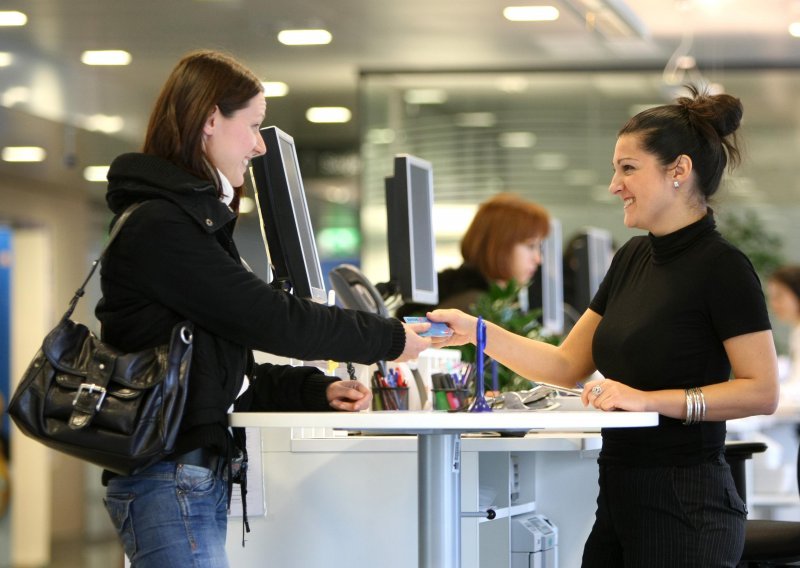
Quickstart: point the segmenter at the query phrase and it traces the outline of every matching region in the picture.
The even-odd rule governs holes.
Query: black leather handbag
[[[135,353],[123,353],[102,342],[85,326],[70,319],[86,285],[126,220],[140,204],[135,204],[126,210],[115,225],[106,245],[72,300],[67,311],[53,330],[49,332],[14,393],[9,405],[9,415],[24,434],[54,449],[90,462],[121,475],[132,474],[158,461],[173,451],[186,400],[192,349],[192,325],[187,322],[174,326],[169,344]]]

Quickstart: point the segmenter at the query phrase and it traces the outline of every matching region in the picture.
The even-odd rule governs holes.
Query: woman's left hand
[[[597,379],[586,382],[581,397],[584,406],[592,405],[596,408],[606,411],[620,410],[633,411],[646,411],[646,393],[610,379]]]
[[[369,408],[372,398],[372,391],[359,382],[350,380],[335,381],[329,385],[326,392],[327,398],[331,407],[336,410],[343,411],[359,411]]]

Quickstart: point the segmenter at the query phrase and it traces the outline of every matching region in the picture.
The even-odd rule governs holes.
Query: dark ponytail
[[[662,165],[672,164],[682,153],[691,158],[698,183],[698,190],[708,201],[717,191],[726,166],[734,167],[739,164],[741,159],[736,132],[740,126],[743,112],[741,100],[728,94],[710,95],[689,84],[690,96],[678,98],[675,104],[661,106],[648,109],[631,118],[618,134],[641,134],[644,149],[657,156]]]

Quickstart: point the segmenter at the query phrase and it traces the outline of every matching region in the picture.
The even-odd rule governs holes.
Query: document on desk
[[[257,427],[247,427],[246,432],[246,447],[248,455],[247,488],[247,505],[248,517],[266,516],[266,508],[262,454],[261,429]],[[241,493],[239,484],[233,484],[231,493],[230,516],[235,517],[242,517],[243,513]]]

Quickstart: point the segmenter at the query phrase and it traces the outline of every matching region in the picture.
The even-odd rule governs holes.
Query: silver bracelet
[[[690,389],[685,389],[686,405],[686,417],[682,425],[689,425],[693,423],[694,415],[694,408],[692,402],[692,398]]]
[[[701,422],[704,421],[706,412],[706,405],[703,392],[699,387],[695,389],[697,395],[699,398],[700,406],[700,410],[699,415],[697,418],[697,422]]]
[[[687,407],[686,418],[683,422],[684,425],[691,425],[699,423],[704,420],[706,412],[706,406],[703,391],[699,388],[693,388],[689,389],[685,389],[686,403]]]

